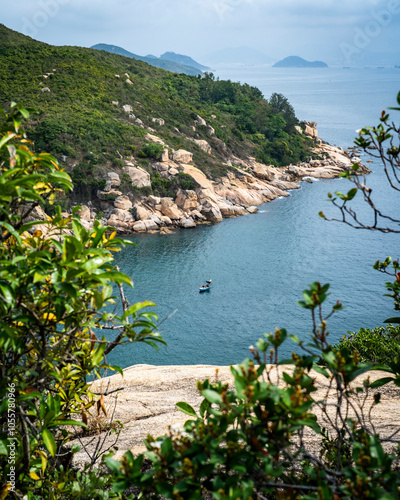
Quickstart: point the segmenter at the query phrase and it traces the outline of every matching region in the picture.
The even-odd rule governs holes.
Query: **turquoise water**
[[[273,331],[275,327],[284,327],[303,339],[311,329],[310,314],[296,305],[307,285],[315,280],[331,283],[330,305],[339,298],[345,306],[344,310],[335,314],[329,322],[332,341],[336,341],[348,330],[377,326],[393,313],[391,299],[383,297],[385,277],[371,268],[374,262],[389,255],[398,258],[399,236],[355,230],[341,224],[325,222],[317,216],[320,209],[329,214],[327,193],[349,188],[344,180],[321,180],[312,184],[302,183],[302,188],[291,192],[291,196],[260,206],[257,214],[226,220],[219,224],[178,231],[165,236],[144,234],[132,237],[138,247],[126,249],[115,256],[121,269],[132,277],[136,288],[126,291],[131,303],[146,299],[155,301],[160,320],[177,311],[160,327],[168,346],[156,351],[147,346],[131,345],[121,347],[110,354],[109,361],[123,367],[140,363],[160,364],[226,364],[239,362],[248,355],[248,346],[255,343],[263,333]],[[351,145],[356,129],[375,122],[382,108],[395,103],[395,97],[400,87],[400,70],[388,70],[280,70],[249,68],[235,69],[219,76],[256,85],[268,96],[275,91],[283,93],[295,107],[298,117],[319,122],[320,137],[344,147]],[[384,184],[380,164],[373,164],[374,173],[368,179],[383,207],[395,211],[399,209],[399,200]],[[197,287],[210,277],[213,281],[211,291],[200,294]],[[281,355],[288,356],[295,347],[289,342]],[[358,210],[367,217],[364,206],[360,204]]]

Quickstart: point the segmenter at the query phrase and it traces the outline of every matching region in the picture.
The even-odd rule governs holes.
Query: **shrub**
[[[54,202],[55,193],[72,189],[70,177],[58,167],[56,159],[46,153],[34,154],[20,125],[23,118],[29,118],[29,110],[13,103],[10,113],[6,114],[0,108],[0,261],[0,472],[0,499],[11,495],[28,500],[66,498],[93,498],[95,488],[86,487],[85,483],[99,486],[106,483],[99,476],[84,471],[78,474],[64,470],[60,467],[65,447],[85,424],[87,417],[97,398],[90,392],[87,382],[89,376],[98,377],[103,368],[121,370],[108,364],[105,356],[123,341],[142,342],[155,346],[163,340],[156,332],[156,315],[146,308],[153,306],[151,301],[130,305],[124,299],[121,311],[106,312],[105,306],[115,303],[114,286],[121,291],[123,284],[132,286],[131,278],[121,272],[114,266],[112,253],[127,243],[96,220],[93,229],[86,230],[77,217],[62,218],[60,206],[56,208],[55,217],[39,222],[34,214],[37,205]],[[117,330],[117,335],[108,340],[95,334],[95,329],[100,332],[105,329]],[[71,477],[83,485],[79,490],[67,483]],[[97,450],[90,463],[92,468],[99,457]],[[95,498],[108,498],[100,489]]]
[[[139,156],[143,157],[147,157],[155,159],[159,159],[165,148],[163,145],[154,143],[144,145],[139,153]]]
[[[370,362],[376,365],[383,365],[388,364],[396,357],[400,357],[400,326],[389,325],[385,327],[377,327],[371,330],[362,328],[355,332],[347,332],[348,336],[344,336],[335,348],[339,349],[346,348],[350,351],[357,352],[361,360]]]

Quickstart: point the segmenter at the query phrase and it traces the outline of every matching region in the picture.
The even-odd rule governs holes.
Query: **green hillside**
[[[309,155],[310,142],[295,130],[297,119],[291,106],[283,96],[274,94],[268,102],[258,89],[249,85],[216,80],[212,75],[200,77],[180,75],[155,68],[143,62],[98,50],[67,46],[57,47],[38,42],[0,25],[0,104],[4,107],[12,101],[18,101],[39,111],[30,124],[30,136],[35,142],[36,150],[52,152],[71,174],[76,187],[74,197],[90,200],[102,183],[108,169],[122,173],[123,159],[133,156],[151,173],[151,150],[145,148],[147,142],[145,138],[149,127],[172,148],[192,151],[194,164],[212,178],[220,177],[230,168],[224,163],[233,155],[245,159],[249,156],[256,157],[259,161],[280,166],[301,161]],[[189,139],[206,139],[212,147],[213,157],[203,151]],[[216,131],[210,138],[205,126],[192,127],[198,114]],[[163,118],[165,125],[155,124],[151,118]],[[132,113],[123,110],[124,105],[132,106]]]

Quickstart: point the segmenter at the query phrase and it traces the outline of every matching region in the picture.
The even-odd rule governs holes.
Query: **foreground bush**
[[[30,111],[14,103],[8,115],[0,109],[0,397],[0,498],[12,497],[30,499],[81,498],[108,498],[100,487],[90,487],[91,483],[104,484],[103,480],[92,473],[73,474],[61,466],[70,453],[65,447],[85,427],[94,406],[105,411],[102,401],[91,393],[87,381],[89,376],[99,376],[100,369],[109,368],[105,355],[124,341],[154,344],[163,340],[155,331],[156,315],[143,309],[154,304],[145,302],[129,306],[123,296],[122,284],[132,286],[131,279],[114,267],[112,252],[119,250],[124,242],[96,221],[93,230],[86,230],[77,218],[63,218],[59,206],[55,216],[38,222],[37,209],[45,202],[51,203],[58,190],[69,191],[72,187],[69,176],[59,168],[55,159],[46,153],[35,154],[21,127],[22,120],[29,117]],[[123,306],[121,313],[104,312],[104,306],[116,303],[114,288],[121,291]],[[97,338],[96,333],[101,329],[115,330],[113,339]],[[91,469],[99,458],[92,456]]]

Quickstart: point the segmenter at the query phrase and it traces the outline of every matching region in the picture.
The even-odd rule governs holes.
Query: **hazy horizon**
[[[100,43],[115,45],[142,56],[149,54],[159,56],[167,50],[191,56],[200,63],[207,65],[213,53],[226,48],[247,47],[258,50],[275,61],[294,54],[310,61],[321,60],[333,66],[365,64],[400,64],[400,0],[356,0],[349,2],[328,0],[324,3],[311,0],[282,0],[278,5],[270,0],[169,0],[138,0],[134,2],[127,0],[115,0],[112,4],[103,0],[89,0],[84,5],[76,0],[21,0],[7,6],[7,11],[2,13],[0,21],[8,27],[33,38],[54,45],[75,45],[87,47]]]

